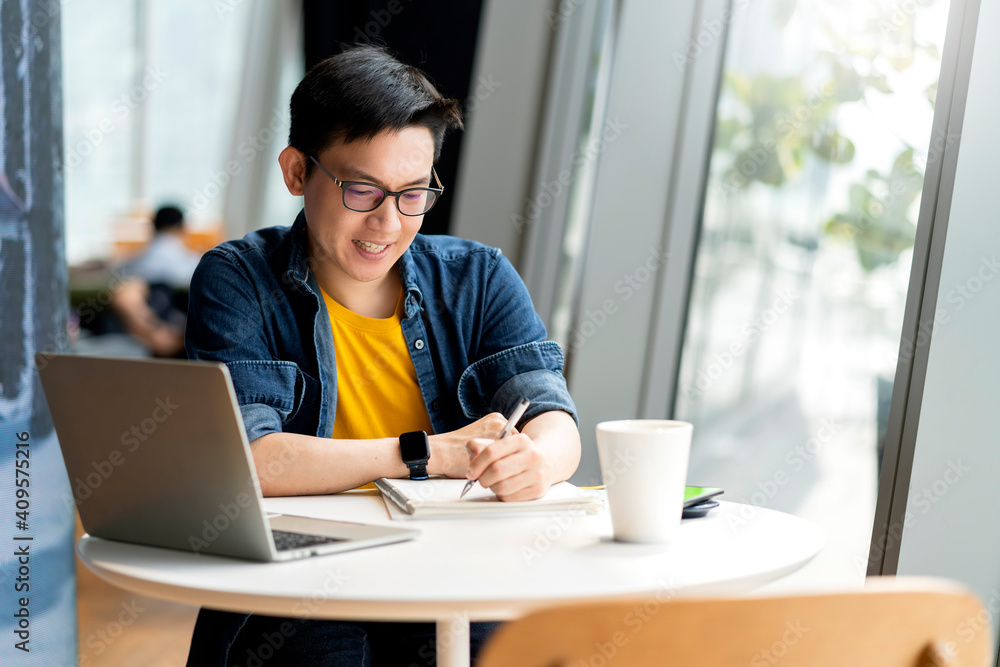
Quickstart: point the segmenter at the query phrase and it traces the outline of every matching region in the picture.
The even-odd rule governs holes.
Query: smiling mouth
[[[381,245],[375,244],[365,241],[353,240],[353,243],[363,250],[373,254],[377,254],[383,251],[389,244]]]

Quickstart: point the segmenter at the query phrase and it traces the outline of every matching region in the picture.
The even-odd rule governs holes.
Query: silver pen
[[[502,439],[507,436],[511,432],[526,410],[530,406],[530,402],[527,398],[522,398],[513,411],[502,431],[500,435],[497,439]],[[460,498],[464,497],[478,480],[474,479],[470,479],[463,488]]]

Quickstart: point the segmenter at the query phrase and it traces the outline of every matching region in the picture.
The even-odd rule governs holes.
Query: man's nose
[[[369,214],[369,224],[375,224],[380,230],[387,231],[394,231],[401,228],[402,220],[402,215],[398,209],[398,203],[395,197],[387,196],[387,201],[385,201],[376,209]]]

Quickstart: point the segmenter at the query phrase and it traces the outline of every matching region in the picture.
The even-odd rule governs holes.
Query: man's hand
[[[492,440],[499,437],[507,421],[504,415],[494,412],[458,430],[429,436],[431,454],[428,464],[428,473],[439,474],[454,478],[465,478],[470,465],[470,455],[466,445],[473,439],[478,438]],[[515,428],[508,437],[512,437],[517,432]]]
[[[491,489],[501,501],[533,500],[543,496],[553,481],[553,468],[545,454],[527,434],[511,434],[501,440],[474,438],[468,442],[467,449],[470,460],[468,479],[477,479],[482,486]]]

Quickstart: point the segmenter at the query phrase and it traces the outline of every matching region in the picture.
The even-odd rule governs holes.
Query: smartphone
[[[682,511],[682,519],[687,519],[700,518],[708,515],[711,510],[719,506],[719,502],[714,500],[707,500],[692,506],[684,507]]]
[[[723,493],[723,489],[719,488],[695,486],[686,486],[685,490],[684,507],[691,507]]]

